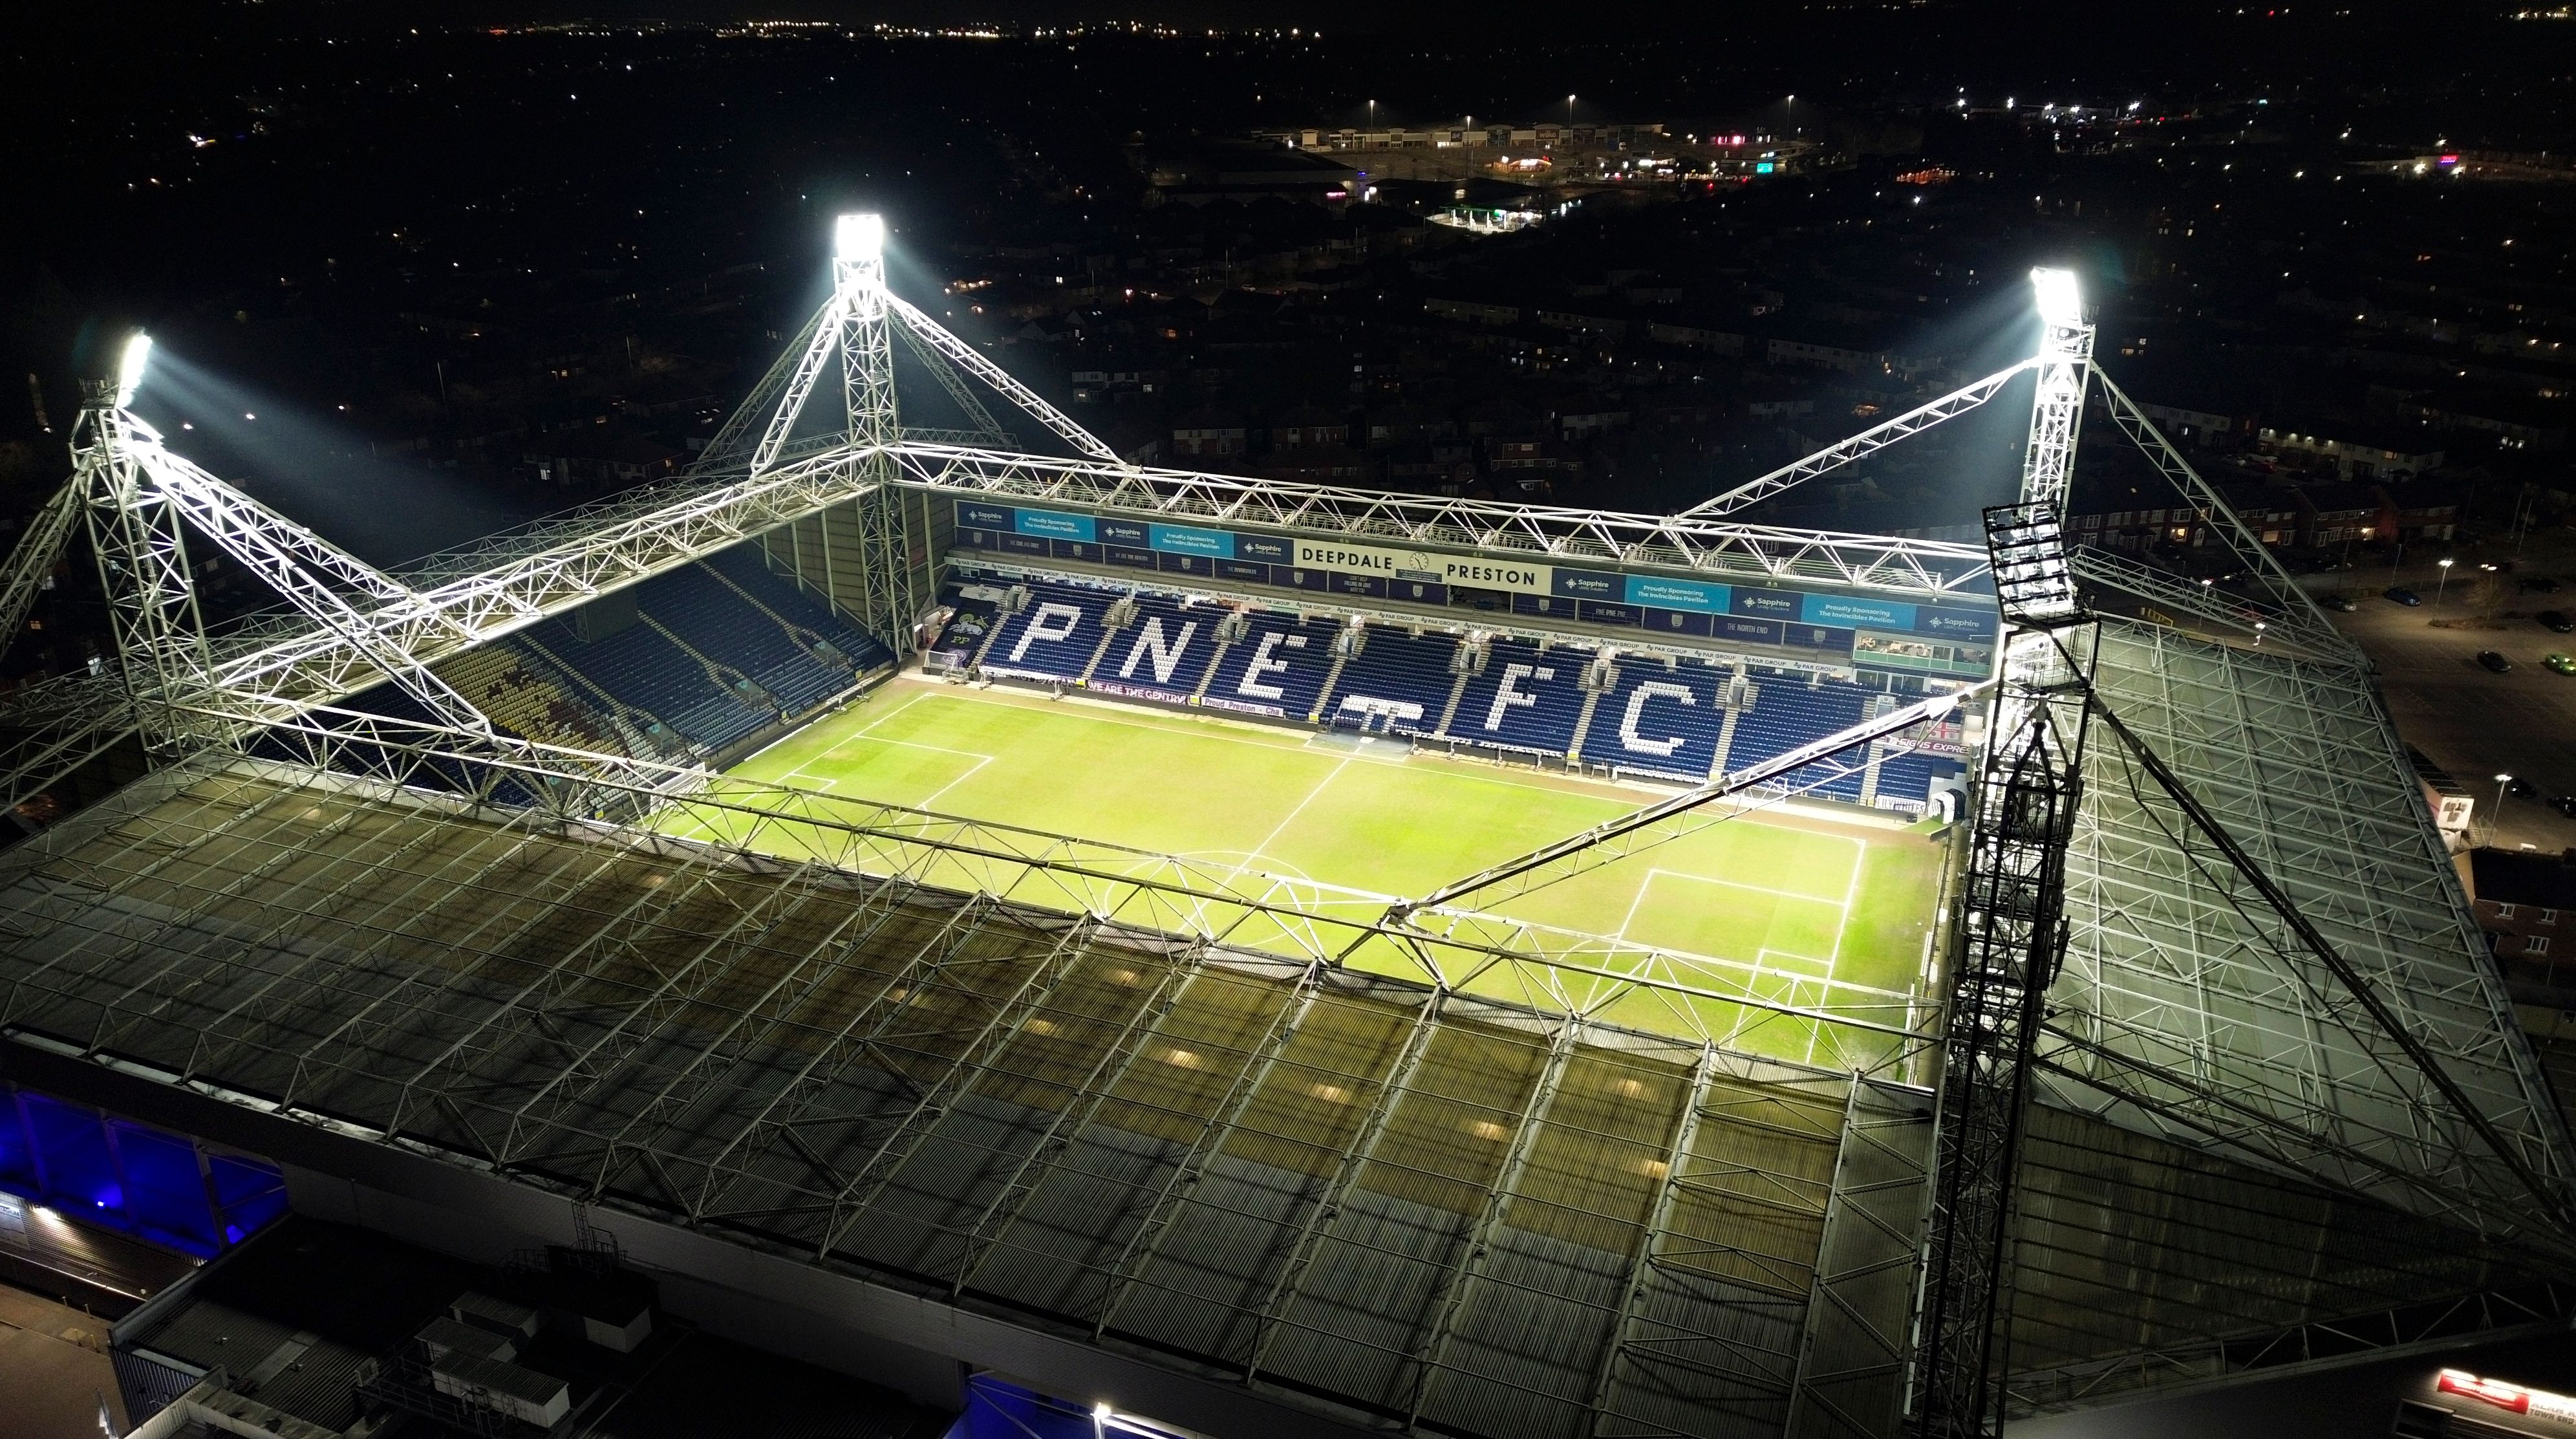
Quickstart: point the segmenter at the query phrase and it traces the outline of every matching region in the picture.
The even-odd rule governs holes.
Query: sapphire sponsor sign
[[[1900,602],[1867,598],[1806,594],[1801,597],[1800,619],[1810,624],[1854,628],[1865,626],[1885,630],[1909,630],[1913,628],[1916,606]]]
[[[1236,557],[1235,536],[1229,532],[1189,527],[1157,524],[1150,526],[1150,547],[1158,551],[1230,559]]]
[[[1731,591],[1729,613],[1748,617],[1777,620],[1793,620],[1801,618],[1802,603],[1807,597],[1800,592],[1781,590],[1755,590],[1738,587]]]
[[[1557,568],[1552,571],[1552,584],[1549,593],[1568,599],[1619,602],[1625,599],[1625,576],[1611,572]]]
[[[1729,612],[1731,592],[1730,586],[1691,579],[1677,579],[1651,576],[1629,575],[1624,577],[1624,599],[1627,604],[1648,608],[1712,614]]]
[[[1018,533],[1057,539],[1093,541],[1097,538],[1096,521],[1090,516],[1021,509],[1014,512],[1014,528]]]
[[[1883,662],[1906,668],[1945,668],[1893,640],[1907,634],[1951,641],[1991,641],[1999,630],[1995,610],[1979,596],[1938,604],[1709,581],[1696,577],[1546,565],[1529,561],[1143,521],[957,500],[958,543],[967,547],[1362,597],[1441,605],[1457,587],[1511,593],[1513,612],[1645,628],[1674,635],[1806,648],[1848,648],[1855,630],[1878,634]],[[1968,646],[1951,653],[1951,673],[1965,672],[1977,662]]]

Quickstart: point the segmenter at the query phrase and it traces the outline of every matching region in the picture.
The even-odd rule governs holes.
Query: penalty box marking
[[[1822,976],[1801,975],[1785,970],[1773,971],[1789,979],[1832,981],[1849,921],[1866,845],[1854,838],[1851,842],[1863,853],[1855,853],[1843,900],[1676,870],[1651,867],[1632,897],[1631,903],[1613,937],[1625,941],[1635,916],[1657,879],[1665,878],[1760,893],[1780,899],[1828,907],[1837,915],[1831,956],[1811,956],[1759,946],[1750,965],[1758,973],[1768,968],[1767,960],[1775,958],[1823,967]]]

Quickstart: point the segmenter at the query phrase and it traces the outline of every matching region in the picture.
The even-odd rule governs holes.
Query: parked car
[[[2491,650],[2477,652],[2476,658],[2477,662],[2492,672],[2500,674],[2510,672],[2513,667],[2512,662],[2499,652]]]
[[[2542,662],[2545,668],[2563,675],[2576,675],[2576,658],[2562,652],[2552,652],[2544,657]]]
[[[2419,595],[2408,589],[2392,586],[2383,592],[2384,598],[2403,606],[2416,607],[2423,603]]]
[[[2336,612],[2349,613],[2356,611],[2358,607],[2354,600],[2344,595],[2336,594],[2325,597],[2322,602],[2325,608]]]
[[[2576,632],[2576,620],[2571,620],[2566,613],[2554,609],[2540,612],[2536,617],[2540,624],[2555,633],[2567,633]]]
[[[2539,795],[2537,789],[2529,780],[2517,777],[2506,782],[2506,792],[2508,796],[2518,798],[2535,798]]]
[[[2569,817],[2576,818],[2576,795],[2560,796],[2545,801],[2548,806]]]
[[[2518,581],[2519,588],[2526,592],[2547,593],[2555,593],[2562,587],[2558,579],[2542,576],[2530,576]]]

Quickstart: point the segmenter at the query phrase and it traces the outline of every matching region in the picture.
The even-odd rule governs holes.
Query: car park
[[[2391,587],[2383,592],[2384,598],[2401,605],[2411,607],[2420,606],[2423,602],[2420,596],[2410,590],[2400,587]]]
[[[2510,672],[2513,667],[2512,662],[2499,652],[2491,650],[2477,652],[2476,659],[2478,663],[2492,672],[2499,674]]]

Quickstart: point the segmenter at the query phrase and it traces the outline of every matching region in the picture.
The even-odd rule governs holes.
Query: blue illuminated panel
[[[0,1188],[68,1215],[176,1250],[207,1257],[252,1235],[287,1212],[282,1174],[275,1165],[251,1156],[207,1153],[191,1139],[31,1091],[0,1087]]]

